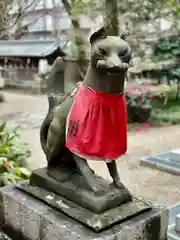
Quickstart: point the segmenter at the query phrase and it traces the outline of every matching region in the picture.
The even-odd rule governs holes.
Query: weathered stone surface
[[[178,202],[177,204],[171,205],[169,208],[169,222],[168,231],[167,236],[168,234],[168,240],[179,240],[180,238],[180,234],[178,230],[179,228],[179,219],[178,215],[180,214],[180,205]]]
[[[99,213],[94,212],[78,205],[73,202],[66,199],[61,196],[54,193],[53,194],[47,190],[38,187],[32,186],[27,182],[24,183],[20,184],[19,183],[18,188],[24,191],[34,197],[46,203],[50,206],[55,208],[56,210],[64,213],[70,217],[84,224],[92,229],[96,232],[102,231],[110,226],[115,223],[124,222],[131,217],[138,215],[142,212],[148,211],[152,208],[149,205],[137,199],[133,199],[133,200],[115,207],[106,211]]]
[[[31,176],[30,183],[31,185],[39,187],[51,192],[56,193],[82,207],[98,214],[110,209],[118,206],[121,204],[132,201],[132,197],[127,189],[120,190],[108,181],[96,175],[94,177],[103,191],[101,194],[96,195],[88,188],[86,183],[84,177],[78,173],[72,173],[68,176],[66,180],[59,181],[52,177],[48,175],[46,166],[45,168],[38,169],[34,171]],[[68,174],[67,171],[63,172],[62,170],[58,169],[58,175],[61,176],[65,174]]]
[[[130,219],[124,223],[115,225],[110,228],[99,233],[94,232],[80,223],[73,220],[61,213],[56,211],[45,204],[20,191],[14,186],[9,186],[1,189],[0,193],[2,197],[1,202],[0,214],[3,215],[3,222],[1,222],[6,230],[12,235],[16,236],[16,240],[20,239],[39,240],[80,240],[116,240],[114,239],[123,240],[133,240],[137,239],[152,240],[168,240],[166,235],[168,224],[168,210],[163,208],[157,207],[147,212]]]
[[[11,240],[7,235],[1,232],[0,233],[0,240]]]

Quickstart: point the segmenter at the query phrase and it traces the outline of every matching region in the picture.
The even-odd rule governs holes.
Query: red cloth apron
[[[126,152],[127,148],[127,112],[125,98],[123,93],[117,94],[104,93],[83,85],[81,85],[77,90],[76,96],[70,112],[68,117],[67,126],[66,142],[66,146],[70,151],[78,153],[82,155],[93,157],[97,157],[109,159],[114,159],[120,156]]]

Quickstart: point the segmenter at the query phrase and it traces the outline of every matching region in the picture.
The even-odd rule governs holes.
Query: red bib
[[[91,157],[97,157],[109,159],[114,159],[120,156],[126,152],[127,148],[127,112],[125,98],[123,93],[117,94],[104,93],[83,85],[78,88],[75,99],[68,117],[67,126],[66,142],[66,146],[70,151],[74,152]]]

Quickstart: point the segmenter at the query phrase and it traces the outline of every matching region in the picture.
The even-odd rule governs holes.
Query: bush
[[[178,60],[180,56],[180,36],[172,35],[174,36],[164,37],[166,38],[161,38],[154,44],[153,49],[153,56],[154,60],[158,62],[159,61],[174,60],[172,64],[169,64],[159,72],[159,75],[163,77],[164,76],[166,75],[168,79],[168,81],[172,80],[176,80],[180,81],[180,69],[179,60]]]
[[[180,107],[178,99],[177,101],[169,100],[166,106],[157,108],[157,105],[155,109],[154,107],[153,110],[152,115],[150,120],[153,126],[154,125],[160,126],[166,124],[172,125],[175,124],[180,124]]]
[[[180,124],[180,100],[176,99],[176,91],[174,87],[169,87],[169,90],[164,88],[165,86],[161,86],[159,85],[162,90],[157,94],[153,95],[153,93],[150,94],[153,96],[151,100],[150,101],[147,99],[152,107],[152,110],[151,115],[147,122],[149,123],[149,126],[160,126],[169,125]],[[128,126],[129,130],[135,128],[140,128],[136,125],[132,124],[132,126]],[[128,98],[129,102],[131,103],[131,98]],[[141,128],[146,127],[141,124]],[[128,97],[130,97],[130,92],[129,95]],[[143,97],[145,96],[147,95],[143,95]],[[133,96],[132,100],[134,100]],[[164,90],[168,90],[169,91],[166,91]],[[164,92],[163,94],[163,88]],[[135,121],[130,121],[133,122]]]
[[[26,167],[27,167],[27,163],[26,161],[28,157],[30,157],[31,153],[28,149],[27,144],[23,143],[20,139],[20,137],[18,133],[18,127],[8,127],[7,128],[6,123],[1,123],[0,126],[0,186],[3,186],[8,184],[15,183],[21,180],[25,180],[29,178],[31,173],[30,172]]]
[[[167,124],[169,125],[180,124],[180,111],[174,112],[173,112],[170,110],[165,111],[167,112],[163,111],[159,111],[155,110],[157,111],[153,111],[150,121],[150,123],[154,126],[163,126]]]
[[[127,88],[125,92],[126,101],[127,105],[128,115],[128,121],[129,123],[133,123],[138,122],[138,123],[147,122],[149,118],[151,115],[151,103],[153,96],[153,94],[150,86],[138,86],[134,88]]]
[[[153,125],[160,126],[166,124],[172,125],[175,124],[180,124],[180,106],[179,104],[180,100],[176,99],[176,97],[174,91],[170,91],[168,95],[168,100],[166,104],[164,105],[162,101],[160,101],[160,99],[153,103],[153,110],[152,115],[150,120],[152,124]]]
[[[178,36],[174,35],[174,36],[167,37],[165,38],[161,38],[154,44],[153,49],[154,55],[158,60],[162,60],[171,59],[175,57],[179,57],[180,55],[180,36]]]

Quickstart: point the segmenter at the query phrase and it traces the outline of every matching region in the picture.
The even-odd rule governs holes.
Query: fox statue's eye
[[[102,55],[106,55],[107,53],[107,51],[105,49],[101,48],[99,48],[99,53]]]
[[[122,58],[127,56],[128,52],[128,48],[125,49],[119,53],[119,57],[121,57]]]

